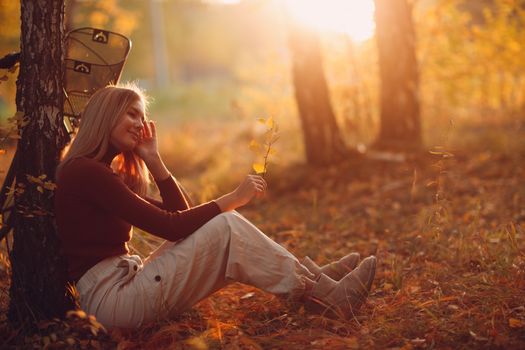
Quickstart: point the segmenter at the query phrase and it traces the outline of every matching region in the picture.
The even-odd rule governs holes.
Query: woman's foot
[[[359,253],[350,253],[337,261],[330,263],[320,267],[312,260],[307,256],[303,259],[302,264],[311,272],[316,276],[316,280],[322,273],[334,280],[338,281],[345,276],[350,272],[355,269],[359,262],[360,258]]]
[[[375,275],[376,265],[376,259],[373,255],[362,261],[360,265],[337,282],[326,275],[322,273],[317,282],[309,292],[307,296],[308,300],[306,305],[309,310],[318,313],[334,316],[345,319],[349,319],[354,315],[364,302],[368,295]]]

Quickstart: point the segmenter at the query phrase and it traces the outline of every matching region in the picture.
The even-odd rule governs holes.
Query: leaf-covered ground
[[[463,155],[439,151],[403,161],[381,154],[318,170],[300,166],[269,175],[270,194],[263,200],[240,211],[270,236],[300,257],[308,255],[321,264],[353,251],[365,256],[372,254],[378,257],[378,268],[372,294],[355,319],[348,321],[334,320],[305,312],[301,305],[293,305],[252,287],[235,284],[218,292],[178,318],[160,321],[137,331],[112,331],[109,338],[89,341],[97,331],[97,324],[86,319],[83,326],[72,327],[43,325],[42,334],[26,340],[27,344],[36,344],[60,347],[110,347],[118,345],[119,349],[360,349],[433,349],[525,349],[525,177],[524,154],[504,155],[486,152]],[[7,262],[0,263],[0,307],[4,316],[7,305]],[[0,348],[15,332],[6,327],[2,317]]]

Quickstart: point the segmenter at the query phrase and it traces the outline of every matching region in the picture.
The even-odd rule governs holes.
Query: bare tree
[[[302,125],[307,162],[311,164],[318,165],[333,163],[349,154],[341,136],[332,107],[328,88],[322,64],[320,41],[318,33],[289,18],[288,23],[289,46],[291,51],[293,80],[296,100]]]
[[[21,36],[20,69],[18,78],[16,99],[20,138],[18,145],[15,167],[17,194],[15,198],[13,229],[13,245],[10,254],[12,273],[10,296],[9,318],[14,324],[33,325],[39,320],[63,315],[65,311],[75,307],[75,300],[67,286],[65,266],[59,253],[59,243],[54,222],[53,209],[53,185],[55,169],[59,160],[59,154],[65,143],[66,137],[62,125],[63,96],[64,18],[64,0],[21,0]]]
[[[375,0],[376,10],[376,33],[379,57],[381,88],[381,119],[380,134],[376,142],[375,147],[402,150],[414,150],[420,148],[422,143],[421,132],[419,94],[419,82],[418,69],[415,48],[415,34],[412,16],[411,7],[406,0]]]

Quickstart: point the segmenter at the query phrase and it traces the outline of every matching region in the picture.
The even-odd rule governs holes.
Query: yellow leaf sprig
[[[279,131],[278,125],[271,116],[267,119],[263,118],[258,118],[257,121],[262,124],[265,125],[266,129],[264,136],[264,141],[262,145],[260,144],[254,139],[250,142],[249,148],[257,155],[263,157],[262,162],[255,162],[251,165],[256,174],[262,174],[263,179],[266,173],[270,155],[275,155],[277,152],[273,146],[279,137],[278,131]]]

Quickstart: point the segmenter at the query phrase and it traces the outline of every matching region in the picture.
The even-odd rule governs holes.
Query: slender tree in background
[[[307,162],[314,165],[319,165],[332,163],[345,157],[348,153],[340,133],[331,104],[328,88],[323,69],[320,42],[318,34],[314,31],[289,18],[288,23],[288,31],[292,62],[292,74],[296,100],[302,125]]]
[[[378,148],[405,150],[412,150],[420,148],[422,143],[421,132],[419,95],[419,84],[418,69],[415,50],[415,34],[412,16],[411,7],[406,0],[375,0],[376,12],[376,34],[378,49],[381,85],[380,116],[381,122],[380,133],[375,145]]]
[[[63,92],[64,21],[64,0],[21,0],[21,45],[20,68],[17,84],[16,102],[20,136],[16,166],[16,188],[20,190],[15,197],[15,216],[13,226],[13,244],[10,256],[12,275],[10,294],[9,319],[14,324],[30,325],[39,320],[63,315],[65,311],[75,307],[75,301],[67,287],[65,268],[59,254],[59,246],[53,215],[53,185],[55,169],[58,163],[60,151],[63,147],[66,139],[62,126]]]

